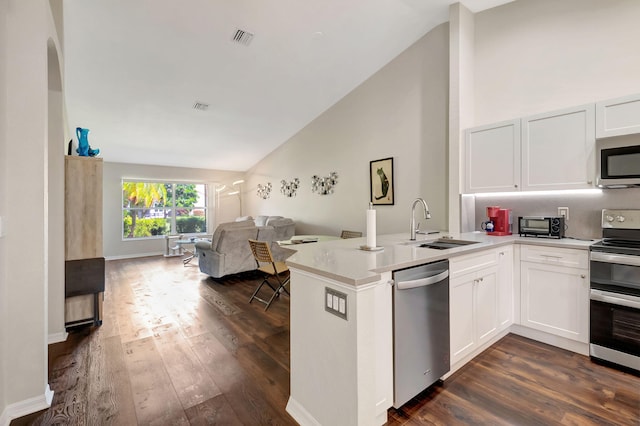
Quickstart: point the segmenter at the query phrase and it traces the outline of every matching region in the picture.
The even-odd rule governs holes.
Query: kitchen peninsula
[[[371,252],[360,250],[365,238],[339,240],[301,246],[287,262],[291,271],[291,365],[291,387],[287,411],[302,425],[332,424],[337,425],[365,425],[384,424],[387,420],[387,410],[393,405],[393,335],[392,272],[448,258],[451,265],[451,289],[458,281],[462,290],[466,281],[488,271],[497,276],[493,293],[494,301],[490,332],[478,334],[480,339],[470,338],[474,344],[454,341],[452,332],[452,372],[516,327],[521,331],[520,320],[520,246],[560,251],[559,257],[546,257],[561,265],[564,254],[586,259],[591,241],[538,239],[513,236],[496,237],[476,232],[454,235],[454,238],[477,243],[445,250],[418,247],[421,243],[444,237],[449,234],[417,235],[417,241],[410,241],[408,233],[378,236],[378,245],[385,248],[380,252]],[[519,333],[582,353],[589,353],[581,332],[574,332],[573,324],[583,321],[584,309],[588,309],[588,280],[581,269],[576,269],[580,290],[587,291],[584,303],[579,292],[575,318],[568,326],[564,336],[544,336],[544,332],[535,331],[537,335]],[[469,309],[451,294],[451,328],[456,331]],[[474,330],[488,321],[469,317]],[[466,333],[455,331],[456,338],[465,337]],[[337,301],[335,309],[327,306]]]

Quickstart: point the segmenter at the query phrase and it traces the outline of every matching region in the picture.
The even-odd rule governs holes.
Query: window
[[[173,234],[191,234],[207,232],[207,202],[206,185],[202,184],[169,183],[160,182],[122,181],[122,199],[123,239],[154,237]]]

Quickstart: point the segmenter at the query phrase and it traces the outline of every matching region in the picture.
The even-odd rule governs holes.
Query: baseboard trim
[[[54,393],[47,384],[43,394],[38,396],[14,403],[7,406],[5,408],[0,416],[0,426],[9,426],[10,422],[14,419],[22,417],[50,407]]]
[[[543,343],[563,349],[583,355],[589,356],[589,344],[568,339],[564,337],[554,335],[527,327],[515,324],[511,326],[511,333],[534,340]]]
[[[302,426],[321,426],[321,423],[316,420],[304,407],[291,396],[290,395],[288,402],[286,406],[286,411]]]
[[[69,334],[66,331],[55,333],[48,335],[48,343],[49,345],[66,341],[68,335]]]
[[[162,256],[164,255],[164,252],[160,251],[156,252],[142,253],[111,256],[105,256],[105,260],[109,261],[110,260],[116,260],[129,259],[145,257]]]

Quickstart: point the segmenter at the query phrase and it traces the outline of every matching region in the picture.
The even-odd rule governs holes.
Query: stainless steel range
[[[609,362],[636,370],[640,372],[640,210],[616,210],[604,209],[602,213],[602,241],[591,245],[590,260],[590,353],[592,358]]]

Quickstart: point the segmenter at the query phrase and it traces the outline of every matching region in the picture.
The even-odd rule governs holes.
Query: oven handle
[[[640,297],[633,296],[624,294],[614,293],[603,291],[595,289],[590,289],[590,299],[596,301],[618,305],[624,306],[636,309],[640,309]]]
[[[626,255],[614,254],[598,252],[591,252],[590,259],[594,261],[619,264],[635,266],[640,266],[640,256]]]

